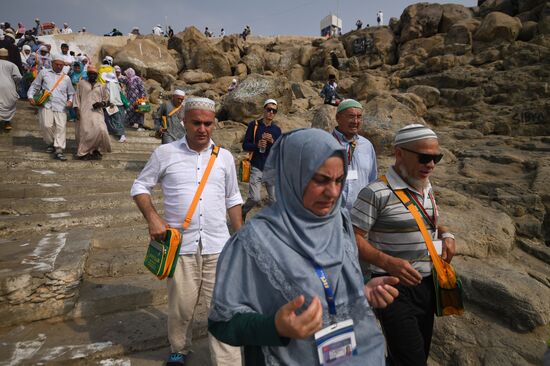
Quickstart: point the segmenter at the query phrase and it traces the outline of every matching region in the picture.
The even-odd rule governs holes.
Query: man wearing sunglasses
[[[267,99],[264,103],[264,109],[263,118],[250,122],[248,126],[242,146],[244,151],[249,151],[251,155],[251,169],[249,181],[249,192],[247,200],[243,206],[242,212],[243,220],[245,219],[247,214],[252,208],[261,203],[261,190],[264,166],[270,151],[271,147],[281,134],[280,128],[274,123],[274,119],[278,111],[278,105],[276,100],[272,99]],[[269,203],[270,205],[275,199],[275,189],[273,185],[265,182]]]
[[[443,260],[450,262],[455,252],[454,236],[444,227],[438,224],[439,215],[429,178],[442,157],[437,135],[425,125],[413,124],[404,127],[397,132],[394,142],[395,152],[395,164],[386,172],[387,185],[383,180],[379,179],[362,189],[352,208],[351,213],[360,259],[369,263],[369,268],[373,276],[392,275],[400,278],[399,294],[394,303],[378,313],[388,344],[390,365],[426,365],[430,347],[434,317],[435,293],[432,275],[432,265],[425,242],[413,216],[395,194],[395,190],[403,190],[421,214],[435,246]]]

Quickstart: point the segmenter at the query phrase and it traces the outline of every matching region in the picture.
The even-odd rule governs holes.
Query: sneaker
[[[137,129],[140,127],[138,123],[134,123],[132,126],[132,128]]]
[[[166,363],[166,366],[180,366],[185,365],[185,363],[186,355],[179,353],[171,353]]]
[[[122,135],[119,140],[120,143],[123,143],[127,141],[127,139],[125,135]]]
[[[4,125],[4,129],[5,131],[9,131],[12,130],[12,127],[10,122],[8,121],[6,121]]]
[[[141,127],[140,126],[137,130],[138,132],[142,132],[146,130],[145,129]]]
[[[46,152],[49,153],[53,153],[55,150],[54,146],[49,146],[46,148]]]

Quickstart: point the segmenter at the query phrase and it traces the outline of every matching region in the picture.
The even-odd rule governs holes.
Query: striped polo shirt
[[[413,216],[394,193],[385,183],[378,179],[361,190],[351,210],[352,224],[368,233],[368,241],[376,248],[389,255],[410,261],[415,269],[419,271],[424,278],[431,274],[432,264],[429,259],[428,252],[425,242]],[[428,193],[433,191],[430,183],[422,194],[406,183],[391,166],[386,175],[389,184],[394,190],[405,189],[414,195],[423,206],[430,217],[434,216],[434,207]],[[429,222],[424,218],[426,227],[433,238],[437,236],[437,233]],[[369,263],[369,268],[373,273],[382,274],[387,272]]]

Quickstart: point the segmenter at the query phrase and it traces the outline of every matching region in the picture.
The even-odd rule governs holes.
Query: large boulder
[[[407,93],[413,93],[417,95],[422,98],[424,102],[427,107],[431,107],[437,105],[439,101],[440,97],[440,93],[437,88],[426,85],[416,85],[407,89]]]
[[[336,107],[327,104],[323,104],[316,108],[313,112],[313,118],[311,124],[311,128],[317,128],[322,129],[330,133],[337,125],[336,120]]]
[[[447,33],[451,27],[453,25],[459,21],[468,19],[472,18],[472,11],[468,8],[462,5],[456,4],[442,4],[443,10],[441,20],[439,27],[439,33]]]
[[[387,93],[389,90],[390,84],[388,79],[384,77],[380,76],[376,76],[369,73],[366,73],[354,83],[351,89],[351,95],[354,99],[359,100],[365,100],[372,99],[377,96]]]
[[[349,33],[344,36],[342,41],[348,58],[353,56],[357,58],[359,62],[359,69],[363,70],[384,65],[385,64],[393,65],[397,62],[396,53],[396,45],[394,33],[388,27],[372,27]]]
[[[128,44],[117,52],[114,56],[117,64],[123,68],[132,67],[143,77],[149,79],[154,79],[161,83],[165,83],[168,75],[176,76],[178,71],[176,60],[170,53],[167,48],[148,39],[135,39],[128,42]]]
[[[233,67],[238,64],[242,54],[244,53],[244,41],[239,35],[235,34],[224,37],[215,45],[218,49],[222,51],[227,58],[232,68]]]
[[[413,123],[425,124],[425,122],[421,117],[417,116],[413,110],[399,102],[391,96],[377,96],[371,100],[366,104],[363,112],[364,120],[363,126],[361,134],[370,140],[373,144],[377,152],[382,152],[389,153],[395,134],[398,130],[406,125]]]
[[[537,280],[533,278],[519,268],[501,261],[494,264],[474,258],[465,258],[456,262],[461,275],[465,291],[466,300],[492,313],[511,328],[522,332],[531,331],[536,327],[548,324],[550,320],[550,289]]]
[[[399,51],[398,51],[400,62],[402,58],[403,58],[409,55],[415,55],[421,58],[427,58],[432,52],[432,51],[440,46],[444,44],[444,35],[438,34],[431,37],[422,38],[414,39],[399,45]]]
[[[540,14],[540,19],[538,25],[538,32],[542,34],[546,35],[550,34],[550,1],[544,5]]]
[[[213,45],[210,40],[203,35],[196,27],[189,27],[183,32],[179,33],[170,39],[168,43],[168,48],[177,50],[181,55],[186,69],[200,69],[206,72],[211,73],[214,77],[218,77],[231,75],[231,65],[227,55],[221,50]]]
[[[474,39],[477,41],[487,42],[504,41],[512,42],[517,38],[522,28],[521,21],[517,18],[512,17],[502,12],[492,12],[484,18],[481,24],[474,35]]]
[[[246,65],[249,73],[253,73],[262,74],[264,71],[264,67],[266,60],[266,52],[261,46],[257,45],[253,45],[246,49],[246,55],[240,61]]]
[[[257,74],[251,74],[242,80],[235,90],[227,95],[223,103],[220,119],[228,119],[236,121],[246,121],[250,119],[255,118],[262,114],[263,107],[263,103],[267,98],[272,98],[278,100],[278,109],[283,113],[287,113],[292,105],[292,92],[290,84],[286,78],[282,77],[277,77],[265,76]]]
[[[518,1],[514,0],[485,0],[479,7],[479,16],[484,17],[492,12],[501,12],[513,16],[516,14],[516,8],[513,3]]]
[[[413,39],[432,36],[438,33],[439,27],[443,13],[443,7],[439,4],[419,3],[408,6],[403,12],[400,19],[401,31],[400,41],[405,42]]]
[[[204,72],[201,70],[187,70],[180,75],[179,78],[189,84],[204,83],[209,83],[211,82],[213,78],[212,74]]]

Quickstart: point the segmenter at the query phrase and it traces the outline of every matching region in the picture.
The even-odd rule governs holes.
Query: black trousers
[[[426,366],[429,353],[433,329],[435,301],[435,293],[432,275],[424,278],[419,285],[412,287],[401,285],[394,286],[399,290],[399,295],[391,305],[384,309],[378,309],[377,314],[382,326],[388,346],[389,352],[388,364],[392,366]]]

